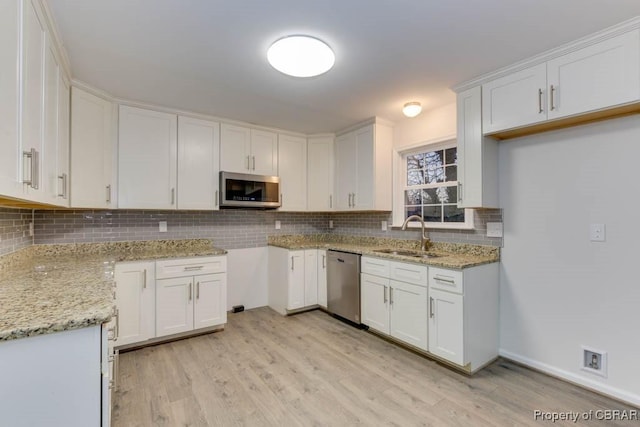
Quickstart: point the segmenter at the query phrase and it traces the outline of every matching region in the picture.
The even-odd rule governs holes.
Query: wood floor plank
[[[317,426],[374,425],[405,426],[411,425],[444,426],[540,425],[533,418],[533,410],[564,411],[598,409],[633,409],[628,406],[505,360],[499,360],[471,378],[389,342],[369,332],[352,327],[321,311],[315,311],[284,317],[265,307],[229,315],[227,325],[224,331],[131,351],[120,355],[119,387],[114,395],[113,426]],[[560,422],[554,425],[576,425]],[[584,422],[579,425],[598,425]]]

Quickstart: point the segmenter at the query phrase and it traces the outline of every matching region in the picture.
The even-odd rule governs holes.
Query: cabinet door
[[[222,123],[220,127],[220,170],[226,172],[249,173],[251,166],[251,130],[248,128]]]
[[[317,302],[322,308],[327,308],[327,257],[326,250],[318,250],[317,269],[318,290],[317,295],[318,300]]]
[[[361,315],[362,323],[382,333],[389,334],[390,330],[389,325],[389,279],[378,277],[363,273],[361,276]]]
[[[71,206],[79,208],[111,208],[112,178],[112,171],[113,139],[112,135],[113,105],[108,101],[72,86],[71,93],[71,167],[73,173],[70,184]]]
[[[219,143],[219,123],[184,117],[178,117],[178,154],[177,205],[178,209],[188,209],[215,210],[219,209]]]
[[[486,134],[536,123],[547,119],[546,102],[545,98],[547,83],[547,74],[546,65],[544,63],[497,79],[482,86],[482,120],[483,132]]]
[[[70,88],[62,73],[60,71],[58,86],[59,93],[58,98],[58,119],[57,172],[58,204],[69,208],[69,186],[70,134]]]
[[[458,207],[465,208],[494,208],[498,206],[497,142],[490,138],[486,138],[482,136],[481,87],[479,86],[457,94],[457,128],[458,184]]]
[[[251,173],[261,175],[274,176],[278,176],[278,134],[271,132],[251,129]]]
[[[282,205],[280,210],[285,211],[305,211],[307,206],[306,188],[307,174],[307,143],[305,138],[297,137],[286,135],[279,135],[278,144],[278,167],[280,180],[281,200]]]
[[[355,167],[356,173],[356,180],[354,192],[352,199],[352,207],[361,210],[370,209],[374,209],[374,161],[375,157],[374,132],[374,126],[370,125],[355,131],[356,157],[356,163]]]
[[[43,149],[40,161],[42,164],[42,181],[44,192],[42,200],[49,204],[58,204],[59,185],[58,180],[58,127],[59,123],[58,116],[59,77],[60,69],[53,50],[54,48],[48,35],[45,38],[44,65],[44,80],[43,141]]]
[[[156,336],[158,337],[185,332],[192,330],[194,326],[194,284],[193,277],[182,277],[178,278],[160,279],[156,281]]]
[[[194,276],[195,286],[194,329],[216,326],[225,324],[227,319],[226,304],[226,293],[227,281],[226,273],[213,274]]]
[[[333,210],[334,206],[333,194],[334,190],[333,178],[334,174],[334,155],[333,150],[334,144],[333,137],[309,137],[307,144],[307,209],[310,211],[328,211]]]
[[[118,312],[118,336],[116,342],[117,346],[140,342],[155,337],[155,279],[154,275],[155,267],[154,262],[134,263],[117,263],[115,267],[116,299],[116,305]]]
[[[177,115],[125,106],[121,106],[119,120],[119,144],[118,167],[119,171],[118,202],[118,208],[176,209],[177,134]]]
[[[337,137],[335,146],[336,156],[336,180],[335,184],[336,188],[336,206],[338,210],[348,210],[352,208],[352,198],[355,191],[357,172],[357,143],[354,131]]]
[[[627,33],[559,57],[548,62],[547,66],[549,95],[549,119],[564,117],[626,103],[638,101],[640,97],[640,30],[636,29]]]
[[[289,251],[288,292],[288,300],[287,309],[292,310],[304,307],[305,305],[305,292],[304,251]]]
[[[20,78],[19,71],[20,48],[19,31],[20,25],[19,1],[0,1],[0,8],[0,67],[0,126],[0,185],[0,195],[12,197],[22,197],[23,188],[21,172],[22,152],[19,136]]]
[[[304,263],[304,268],[305,276],[304,280],[305,288],[304,296],[305,306],[309,306],[318,304],[318,251],[314,249],[304,251],[305,258]]]
[[[25,198],[29,200],[38,201],[43,198],[42,173],[43,140],[44,128],[43,118],[44,100],[44,70],[45,26],[32,1],[23,2],[23,22],[22,45],[23,49],[22,76],[22,150],[29,152],[34,149],[35,156],[23,164],[23,176],[25,180],[31,181],[31,185],[25,187]]]
[[[424,350],[428,350],[427,329],[427,318],[428,314],[427,299],[427,288],[402,282],[390,280],[390,334],[394,337],[414,346]]]
[[[463,296],[438,290],[429,289],[429,303],[430,307],[429,320],[429,351],[434,354],[459,365],[464,365],[463,341],[464,335],[463,302]]]

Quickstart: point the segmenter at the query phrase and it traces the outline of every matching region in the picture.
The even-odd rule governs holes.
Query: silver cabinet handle
[[[214,202],[216,207],[219,206],[219,190],[216,190],[215,193],[215,202]]]
[[[387,287],[385,284],[383,294],[383,301],[386,305],[388,299],[387,296]]]
[[[541,113],[544,113],[542,100],[543,96],[543,90],[539,88],[538,91],[539,110],[538,112]]]
[[[390,286],[389,289],[389,302],[392,306],[393,304],[393,287]]]
[[[462,200],[462,183],[458,182],[457,186],[458,198],[458,202],[461,202]]]
[[[356,193],[353,193],[352,202],[352,206],[355,207],[356,207]]]
[[[430,318],[432,318],[434,317],[433,302],[434,301],[433,297],[430,297],[429,308],[430,314]]]
[[[283,195],[281,192],[280,197],[280,203],[282,206],[283,202]]]
[[[192,299],[192,289],[193,291],[192,287],[193,285],[191,282],[189,285],[189,301],[193,300]]]
[[[250,170],[251,169],[250,164],[250,156],[248,155],[246,156],[247,160],[247,170]]]
[[[322,268],[325,269],[326,267],[326,262],[325,264],[326,256],[324,255],[322,255]]]
[[[175,203],[175,188],[171,188],[171,205],[174,205]]]
[[[204,268],[204,265],[200,265],[196,266],[188,266],[184,267],[184,271],[189,271],[200,270]]]
[[[554,96],[556,89],[553,84],[550,87],[550,110],[555,110],[556,106],[555,108]]]
[[[291,270],[294,271],[294,258],[295,260],[294,256],[291,256]]]
[[[197,282],[196,285],[196,299],[198,299],[199,301],[200,287],[200,282]]]
[[[111,203],[111,186],[110,184],[106,186],[106,203],[109,204]]]
[[[119,350],[116,350],[115,353],[114,363],[113,374],[112,382],[114,391],[115,390],[117,390],[118,386],[118,382],[119,362]]]
[[[451,284],[455,284],[455,281],[451,279],[447,279],[439,276],[434,276],[434,280]]]
[[[58,180],[62,180],[62,192],[58,192],[58,197],[62,197],[63,199],[67,199],[67,183],[68,177],[66,173],[62,173],[64,174],[58,176]]]
[[[117,340],[119,336],[119,310],[117,307],[114,311],[115,320],[114,333],[113,341],[117,341]]]
[[[253,165],[252,170],[254,170],[255,172],[256,166],[256,160],[255,156],[252,156]]]
[[[144,290],[147,286],[147,271],[145,268],[143,271],[143,288]]]
[[[332,200],[332,195],[330,195],[329,198],[329,203],[330,201],[329,205],[331,205],[328,207],[332,208],[332,203],[333,205]]]
[[[352,207],[352,201],[351,203],[352,197],[352,193],[349,193],[349,199],[348,206],[351,207]]]
[[[23,151],[23,158],[29,159],[29,179],[23,179],[23,183],[28,185],[34,189],[39,189],[38,160],[38,152],[33,148],[29,151]]]

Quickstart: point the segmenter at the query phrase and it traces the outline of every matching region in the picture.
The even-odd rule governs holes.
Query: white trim
[[[603,41],[631,31],[640,27],[640,16],[638,16],[587,36],[562,45],[526,59],[475,78],[455,85],[450,88],[457,93],[470,89],[496,79],[525,69],[598,43]]]
[[[443,146],[453,144],[457,138],[456,134],[452,134],[446,136],[429,140],[408,145],[400,147],[397,150],[398,153],[402,155],[417,153],[421,149],[427,146],[433,146],[435,152],[441,144]]]
[[[593,380],[556,367],[551,365],[528,358],[508,351],[503,349],[499,349],[499,355],[505,358],[519,363],[549,375],[617,399],[635,406],[640,406],[640,395],[634,394],[616,387],[605,384],[600,381]]]
[[[395,123],[389,120],[379,117],[375,116],[370,118],[335,132],[335,136],[339,136],[361,128],[364,126],[374,124],[379,124],[384,125],[390,127],[394,127]]]

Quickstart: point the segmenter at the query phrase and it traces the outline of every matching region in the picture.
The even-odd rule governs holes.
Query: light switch
[[[387,221],[381,221],[381,230],[383,231],[387,231],[388,227]]]
[[[601,242],[605,241],[606,236],[605,229],[605,224],[591,224],[590,227],[590,240],[594,242]]]
[[[159,232],[163,233],[166,232],[167,232],[167,221],[159,221]]]
[[[333,229],[334,227],[334,225],[333,220],[329,220],[329,229]]]
[[[486,233],[487,237],[503,237],[503,223],[501,222],[487,222],[486,227],[487,225],[487,231]]]
[[[276,220],[275,223],[275,228],[276,230],[280,230],[281,228],[281,222],[280,220]]]

